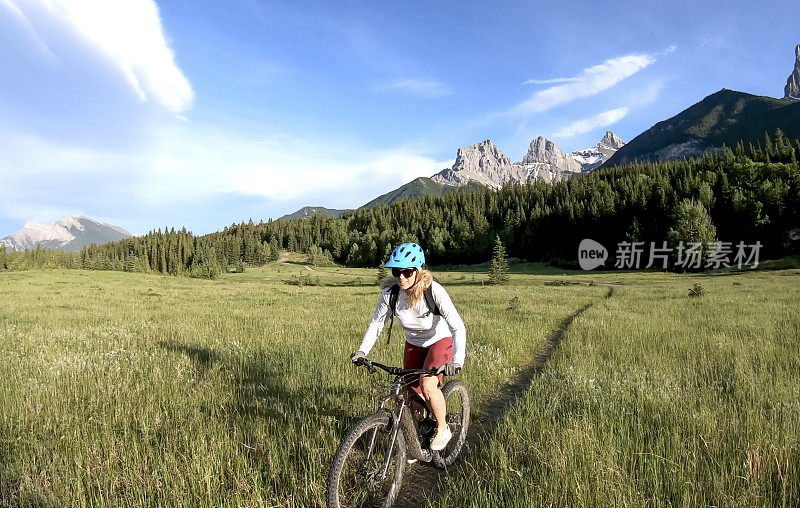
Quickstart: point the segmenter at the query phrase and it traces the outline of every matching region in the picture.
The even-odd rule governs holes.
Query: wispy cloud
[[[232,208],[224,212],[235,218],[245,215],[240,202],[262,202],[257,218],[277,217],[287,212],[286,206],[297,201],[312,202],[336,208],[356,207],[419,176],[430,176],[454,163],[429,157],[424,150],[414,146],[375,148],[340,139],[323,141],[277,133],[243,137],[212,127],[177,123],[168,128],[159,128],[154,145],[112,150],[88,149],[0,127],[4,135],[0,139],[0,182],[0,217],[49,223],[69,215],[85,214],[90,216],[127,217],[116,224],[144,231],[167,220],[170,225],[188,209],[209,213],[208,204],[224,198],[230,200]],[[0,236],[14,232],[5,230]]]
[[[377,86],[378,91],[395,90],[422,97],[432,98],[446,96],[452,94],[452,89],[443,83],[431,80],[417,79],[406,79],[396,80],[390,83]]]
[[[59,53],[59,41],[47,41],[51,34],[58,32],[55,27],[91,45],[95,51],[109,60],[143,101],[151,99],[178,114],[189,108],[195,96],[190,83],[176,63],[174,54],[165,36],[155,0],[131,0],[124,2],[110,2],[106,0],[2,0],[0,4],[10,9],[37,38],[58,57]]]
[[[573,122],[554,133],[553,136],[557,138],[568,138],[594,130],[602,127],[606,127],[615,123],[622,119],[628,114],[628,107],[623,107],[617,109],[606,111],[591,117],[583,119]]]
[[[553,78],[541,80],[530,79],[526,80],[523,84],[527,85],[534,84],[550,84],[563,83],[576,82],[581,79],[577,77],[569,77],[567,78]]]
[[[603,63],[586,69],[571,82],[551,87],[537,92],[525,101],[513,108],[512,113],[521,114],[527,114],[545,111],[559,105],[579,98],[592,96],[612,87],[621,81],[635,74],[656,61],[654,55],[642,54],[634,54],[607,60]]]
[[[360,146],[344,146],[279,134],[271,139],[247,139],[235,138],[214,130],[199,132],[192,130],[180,134],[153,157],[142,183],[142,194],[157,201],[191,200],[220,193],[247,195],[285,201],[317,194],[335,195],[338,206],[357,206],[393,187],[398,186],[420,176],[429,176],[447,166],[448,162],[439,161],[420,153],[412,147],[377,149]]]
[[[37,33],[23,12],[10,0],[0,0],[0,7],[4,7],[13,14],[17,21],[25,30],[28,35],[43,55],[50,59],[54,59],[55,55]]]
[[[665,86],[664,80],[655,80],[647,83],[628,94],[626,102],[627,106],[631,108],[642,108],[651,104],[657,100]]]

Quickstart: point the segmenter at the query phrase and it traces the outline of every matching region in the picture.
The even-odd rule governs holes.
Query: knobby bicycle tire
[[[447,446],[442,451],[432,451],[432,460],[435,465],[440,468],[445,468],[453,464],[460,453],[466,440],[470,416],[470,403],[469,396],[466,385],[461,380],[451,380],[443,387],[442,391],[446,404],[454,402],[456,397],[460,397],[459,414],[451,414],[451,408],[449,404],[447,407],[447,420],[453,432],[453,436]]]
[[[406,446],[402,432],[398,432],[397,439],[394,446],[387,478],[379,484],[370,480],[369,474],[375,472],[374,467],[380,465],[385,457],[385,450],[379,446],[388,443],[391,434],[390,417],[384,414],[376,414],[364,418],[356,423],[342,441],[332,463],[327,485],[326,500],[328,508],[341,508],[353,506],[374,506],[389,507],[393,505],[400,490],[406,462]],[[377,431],[376,439],[375,460],[371,460],[362,471],[358,471],[359,459],[363,459],[364,446],[368,447],[373,431]],[[367,498],[361,499],[362,489],[367,491]],[[350,478],[351,468],[354,475]],[[343,481],[343,472],[347,478]],[[364,474],[359,479],[359,474]]]

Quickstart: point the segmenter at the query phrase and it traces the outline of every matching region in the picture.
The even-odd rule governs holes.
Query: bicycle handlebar
[[[381,369],[392,375],[401,376],[415,374],[437,374],[438,369],[433,368],[429,369],[402,369],[398,367],[387,366],[382,364],[364,359],[359,364],[364,366],[372,373],[377,372],[376,367]]]

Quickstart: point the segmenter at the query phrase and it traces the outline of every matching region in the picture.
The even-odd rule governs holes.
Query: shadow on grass
[[[20,478],[7,473],[0,467],[0,506],[5,507],[42,507],[57,506],[56,500],[48,497],[43,493],[29,490],[24,487],[31,482],[27,482]]]
[[[456,474],[461,467],[466,467],[466,458],[470,447],[479,446],[482,440],[493,433],[508,411],[524,394],[536,376],[540,374],[551,357],[558,348],[568,328],[577,317],[594,304],[590,303],[584,305],[562,320],[559,326],[548,335],[542,348],[531,363],[527,366],[510,382],[502,387],[500,391],[481,412],[481,419],[471,423],[468,433],[464,455],[457,460],[456,465],[448,470],[441,470],[429,464],[420,464],[408,472],[395,506],[404,507],[414,507],[423,505],[427,500],[437,495],[441,480],[446,476]],[[610,298],[614,292],[614,286],[609,286],[605,298]]]
[[[161,341],[158,345],[169,351],[182,353],[194,361],[199,370],[205,370],[221,358],[213,349],[182,344],[174,341]]]
[[[347,281],[341,282],[306,281],[300,282],[296,280],[283,280],[281,281],[288,285],[299,286],[324,287],[377,287],[376,283],[367,283]]]
[[[357,419],[346,411],[347,403],[363,394],[354,388],[344,388],[328,383],[312,372],[303,372],[297,361],[296,352],[291,350],[257,351],[246,357],[231,356],[210,348],[184,344],[173,341],[159,343],[166,350],[184,354],[194,362],[199,376],[205,375],[210,368],[225,369],[231,374],[233,395],[231,402],[220,407],[205,407],[207,413],[241,432],[244,438],[240,445],[241,452],[249,458],[255,470],[268,471],[272,468],[275,457],[269,457],[269,447],[263,445],[265,440],[285,440],[290,463],[305,464],[314,456],[318,456],[324,444],[317,439],[299,439],[305,429],[327,429],[339,442]],[[277,422],[281,434],[263,435],[275,431]],[[270,425],[261,425],[266,420]]]
[[[285,419],[288,413],[297,415],[330,416],[344,421],[351,420],[350,416],[336,409],[326,409],[327,403],[333,405],[357,397],[361,393],[353,389],[343,388],[324,384],[312,375],[305,376],[297,372],[295,367],[286,367],[294,363],[291,359],[293,352],[259,352],[249,358],[243,359],[226,357],[212,348],[189,345],[173,341],[163,341],[158,344],[166,350],[184,354],[194,362],[199,374],[203,374],[214,365],[218,365],[233,372],[235,384],[235,407],[233,411],[236,415]],[[293,383],[299,378],[303,380],[303,384]],[[275,409],[278,405],[283,407],[282,411]],[[271,401],[278,404],[265,404]]]

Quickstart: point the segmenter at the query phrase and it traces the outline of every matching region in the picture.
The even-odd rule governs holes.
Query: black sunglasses
[[[397,278],[398,277],[402,274],[405,278],[410,278],[416,271],[417,270],[412,268],[410,269],[403,269],[393,268],[392,271],[392,275]]]

